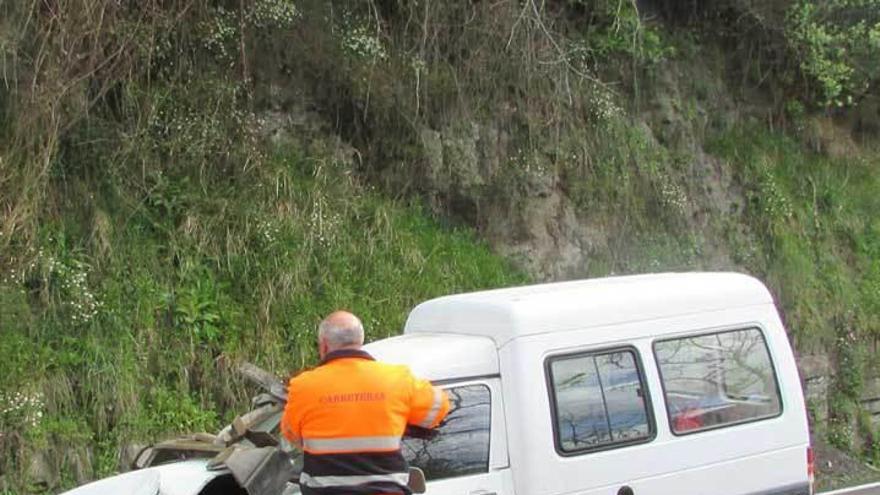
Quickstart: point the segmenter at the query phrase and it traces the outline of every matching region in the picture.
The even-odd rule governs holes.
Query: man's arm
[[[450,405],[448,397],[445,391],[432,385],[429,381],[412,377],[412,390],[410,406],[410,413],[408,419],[408,424],[424,428],[436,428],[448,414],[450,409]]]
[[[299,385],[296,377],[290,379],[288,386],[287,400],[281,422],[280,427],[282,435],[291,443],[302,449],[302,432],[301,428],[302,418],[304,412],[301,399],[303,394],[298,393]]]

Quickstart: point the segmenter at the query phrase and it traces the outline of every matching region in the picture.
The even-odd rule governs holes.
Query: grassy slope
[[[134,202],[108,183],[103,196],[82,203],[42,227],[40,251],[20,253],[30,267],[26,274],[14,274],[0,283],[0,344],[2,389],[7,399],[0,407],[0,471],[13,494],[27,486],[23,474],[37,452],[60,469],[60,486],[71,486],[83,447],[95,446],[94,476],[104,476],[116,470],[118,446],[186,431],[213,429],[247,403],[247,394],[224,367],[224,357],[248,359],[281,374],[314,362],[314,326],[320,317],[335,308],[349,308],[363,317],[371,340],[399,332],[409,307],[426,298],[471,289],[509,285],[525,280],[466,231],[441,226],[416,206],[393,201],[358,183],[344,166],[319,156],[299,156],[296,150],[284,150],[241,181],[203,185],[189,176],[156,178],[148,202]],[[38,399],[33,404],[12,398],[17,392]]]
[[[776,289],[794,332],[804,345],[804,349],[830,344],[838,336],[835,327],[846,327],[866,338],[875,337],[880,329],[877,312],[880,301],[880,222],[875,215],[880,209],[880,172],[877,168],[878,155],[868,151],[849,157],[831,158],[805,151],[801,144],[788,137],[757,128],[729,132],[712,143],[710,149],[728,161],[745,190],[747,201],[743,217],[759,241],[754,253],[746,264],[765,275]],[[830,322],[829,315],[845,321]]]
[[[177,86],[158,84],[144,104],[139,85],[127,86],[117,115],[103,128],[77,125],[54,158],[46,202],[33,210],[40,223],[35,243],[3,240],[0,267],[0,287],[0,495],[44,490],[25,477],[33,461],[45,461],[57,474],[57,486],[72,486],[77,475],[102,476],[116,470],[120,446],[185,431],[212,429],[245,404],[247,393],[226,369],[228,358],[245,358],[282,374],[314,360],[313,324],[333,307],[347,307],[363,315],[371,339],[397,332],[409,306],[426,297],[475,288],[508,285],[526,280],[466,231],[443,226],[414,204],[391,200],[360,183],[351,166],[331,160],[331,152],[284,149],[254,167],[240,150],[247,121],[223,118],[224,105],[237,112],[235,92],[218,92],[229,72],[224,64],[216,74],[199,69]],[[854,428],[868,428],[854,404],[864,378],[869,346],[880,332],[880,238],[877,154],[831,159],[807,152],[794,138],[768,132],[762,127],[732,127],[708,138],[708,152],[723,159],[748,201],[739,211],[719,214],[704,230],[691,223],[687,194],[703,187],[687,167],[693,157],[666,142],[656,143],[619,110],[608,112],[623,125],[609,128],[596,125],[609,117],[572,117],[567,114],[571,88],[554,90],[558,66],[535,72],[517,69],[518,50],[488,49],[509,46],[513,29],[491,23],[497,39],[486,41],[480,23],[472,24],[475,38],[451,36],[450,40],[486,42],[483,52],[502,62],[492,71],[477,57],[466,67],[475,69],[471,86],[443,85],[445,58],[427,68],[425,85],[412,84],[411,50],[395,50],[381,67],[370,53],[334,54],[284,40],[284,50],[316,57],[354,90],[342,91],[328,83],[335,105],[357,107],[356,88],[367,89],[370,114],[389,118],[364,121],[390,150],[412,147],[390,124],[420,113],[405,102],[456,106],[461,93],[479,102],[497,81],[513,82],[510,104],[526,109],[516,117],[534,126],[514,143],[550,149],[552,155],[582,157],[566,172],[566,192],[579,208],[609,230],[609,248],[594,254],[589,274],[713,268],[703,247],[720,244],[736,265],[767,280],[778,296],[800,350],[826,349],[843,364],[831,400],[834,413],[825,433],[836,445],[850,446]],[[583,112],[594,115],[604,94],[589,84],[574,85],[574,97],[588,101]],[[547,60],[558,55],[542,30],[518,30],[523,48],[543,43]],[[698,88],[687,88],[671,97],[693,127],[712,127],[686,111]],[[566,124],[542,133],[547,115],[556,115]],[[685,146],[706,140],[702,133],[685,133]],[[695,53],[693,67],[717,55]],[[450,108],[451,117],[480,115]],[[426,90],[425,98],[411,97],[411,88]],[[386,165],[380,155],[366,166]],[[519,8],[509,19],[519,25]],[[1,146],[0,159],[11,157]]]

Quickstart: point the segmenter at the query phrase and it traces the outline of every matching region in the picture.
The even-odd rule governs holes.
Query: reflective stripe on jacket
[[[340,493],[375,494],[407,494],[408,466],[401,453],[401,438],[408,424],[428,428],[436,427],[449,412],[449,401],[446,393],[429,382],[414,377],[408,367],[377,362],[366,352],[358,350],[342,350],[329,353],[318,367],[291,378],[288,389],[288,399],[281,425],[282,432],[287,439],[301,446],[304,452],[304,464],[300,482],[304,494],[334,495]]]

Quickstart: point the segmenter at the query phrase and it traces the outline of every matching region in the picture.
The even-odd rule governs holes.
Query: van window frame
[[[652,396],[645,373],[645,368],[639,350],[633,345],[618,345],[616,346],[570,352],[562,352],[549,355],[544,359],[545,380],[549,399],[554,448],[557,454],[562,457],[573,457],[649,443],[655,440],[657,436],[657,427],[653,409]],[[645,410],[648,429],[648,435],[637,439],[611,442],[591,447],[586,447],[575,450],[566,451],[562,448],[557,415],[558,409],[552,375],[551,365],[555,360],[588,357],[594,357],[600,355],[611,354],[617,352],[631,352],[637,369],[637,373],[642,391],[642,397]]]
[[[653,340],[651,345],[654,361],[657,371],[662,393],[663,405],[667,418],[668,427],[671,434],[678,437],[696,434],[779,418],[784,414],[786,409],[783,392],[775,359],[770,347],[765,329],[760,324],[754,323],[747,326],[738,326],[721,329],[701,330]],[[773,375],[779,407],[779,411],[771,416],[763,416],[686,431],[676,432],[673,427],[673,421],[668,402],[666,383],[657,353],[657,344],[671,341],[702,337],[709,335],[720,335],[726,333],[739,332],[757,330],[761,337],[770,365]]]
[[[488,414],[489,422],[489,437],[486,444],[486,451],[487,455],[485,463],[485,469],[478,472],[457,475],[453,476],[436,477],[426,480],[430,482],[460,479],[472,477],[483,476],[493,472],[493,444],[492,437],[494,430],[493,418],[495,394],[493,392],[493,387],[486,381],[491,378],[497,378],[501,375],[491,375],[456,378],[432,381],[432,385],[440,388],[447,392],[451,389],[469,387],[479,387],[485,389],[489,397],[489,410]]]

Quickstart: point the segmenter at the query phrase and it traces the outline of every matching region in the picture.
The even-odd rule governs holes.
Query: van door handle
[[[627,486],[623,486],[618,490],[617,494],[620,495],[634,495],[634,492],[631,487]]]
[[[487,490],[477,489],[479,490],[471,491],[469,495],[497,495],[497,493],[495,492],[491,492]]]

